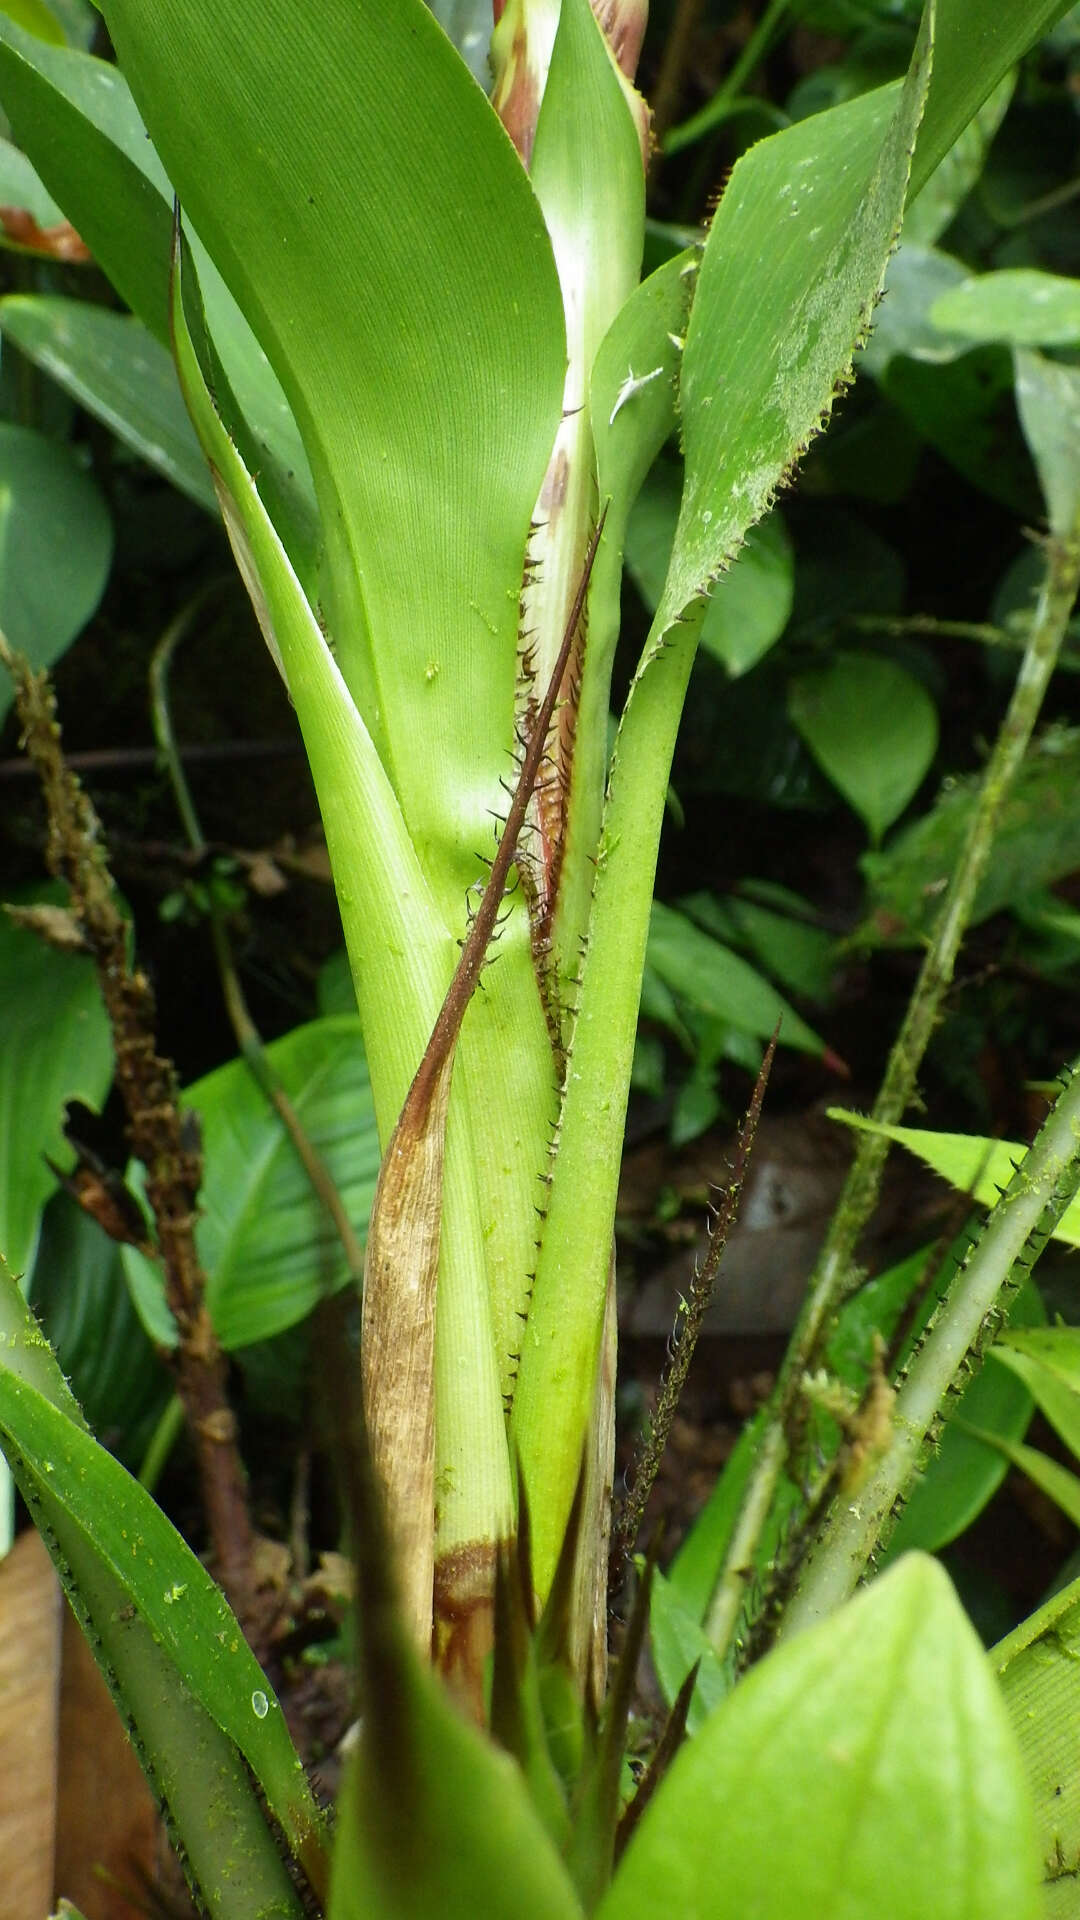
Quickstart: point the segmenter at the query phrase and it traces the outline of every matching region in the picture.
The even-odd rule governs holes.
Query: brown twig
[[[180,1114],[174,1065],[156,1052],[154,995],[145,974],[128,959],[128,926],[116,907],[98,816],[64,758],[49,675],[36,675],[0,634],[0,661],[13,676],[25,747],[38,773],[48,814],[47,865],[70,888],[72,916],[85,947],[94,960],[113,1036],[117,1085],[127,1113],[127,1135],[131,1149],[146,1169],[146,1193],[155,1221],[167,1303],[177,1326],[176,1379],[195,1453],[217,1574],[242,1620],[252,1600],[252,1533],[245,1477],[237,1445],[236,1423],[226,1393],[226,1364],[205,1305],[205,1280],[196,1249],[194,1231],[202,1166],[201,1149],[190,1118]]]
[[[275,739],[259,740],[237,739],[216,742],[188,744],[177,749],[181,761],[191,764],[235,763],[239,761],[302,757],[304,751],[302,743],[295,739]],[[72,771],[81,773],[124,774],[155,770],[160,766],[160,753],[156,746],[90,749],[65,756],[67,764]],[[0,782],[34,777],[34,769],[23,757],[0,760]]]
[[[728,1236],[734,1224],[779,1036],[778,1025],[766,1050],[743,1124],[740,1128],[731,1179],[724,1188],[716,1208],[704,1259],[694,1268],[687,1300],[671,1344],[670,1358],[658,1390],[657,1405],[644,1440],[630,1471],[628,1490],[613,1533],[609,1573],[609,1590],[618,1584],[639,1533],[647,1503],[658,1472],[712,1294]]]

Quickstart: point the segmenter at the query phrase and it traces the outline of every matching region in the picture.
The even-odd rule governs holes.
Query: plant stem
[[[677,109],[681,97],[686,69],[689,64],[692,43],[703,8],[703,0],[677,0],[671,25],[667,35],[659,75],[651,96],[653,137],[662,148],[665,135]]]
[[[115,905],[101,826],[94,809],[64,760],[54,697],[47,674],[35,675],[0,635],[0,660],[13,675],[19,716],[28,752],[37,767],[48,816],[47,864],[67,884],[80,933],[94,961],[113,1037],[117,1087],[126,1108],[131,1149],[146,1169],[146,1192],[155,1220],[167,1302],[177,1326],[176,1380],[194,1450],[218,1576],[241,1620],[249,1617],[253,1591],[253,1536],[235,1420],[227,1395],[227,1367],[205,1305],[205,1277],[199,1261],[194,1232],[202,1167],[197,1135],[179,1109],[174,1066],[156,1051],[154,995],[144,973],[129,963],[129,927]]]
[[[331,1219],[343,1247],[352,1280],[359,1282],[363,1272],[363,1251],[327,1165],[309,1137],[265,1051],[263,1040],[252,1018],[235,965],[225,914],[211,887],[209,894],[210,932],[226,1010],[240,1050],[259,1087],[282,1121],[312,1188]],[[168,695],[168,675],[175,648],[182,642],[216,586],[212,585],[194,598],[170,624],[152,655],[150,670],[151,712],[156,744],[169,776],[180,818],[193,852],[200,856],[208,850],[185,773],[173,728]]]
[[[880,1543],[887,1534],[949,1393],[955,1391],[1000,1293],[1033,1235],[1036,1258],[1080,1185],[1080,1073],[1076,1064],[1038,1137],[1021,1162],[967,1261],[959,1272],[897,1394],[890,1423],[891,1443],[871,1477],[854,1495],[841,1493],[834,1503],[796,1593],[784,1616],[780,1635],[785,1638],[831,1613],[853,1592]]]
[[[917,1076],[953,974],[956,959],[991,852],[1004,805],[1018,773],[1055,666],[1080,582],[1080,527],[1067,538],[1046,541],[1047,568],[1014,691],[986,769],[978,801],[871,1117],[879,1126],[898,1124],[915,1091]],[[801,1394],[803,1375],[815,1367],[833,1315],[852,1290],[852,1272],[857,1242],[875,1207],[889,1143],[881,1134],[862,1135],[830,1226],[774,1391],[768,1422],[731,1537],[725,1563],[706,1621],[707,1634],[722,1660],[736,1635],[757,1546],[789,1450],[788,1431]]]

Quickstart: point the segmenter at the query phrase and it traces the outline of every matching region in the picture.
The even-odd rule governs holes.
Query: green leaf
[[[188,418],[169,354],[138,320],[89,303],[57,296],[10,295],[0,302],[0,325],[6,337],[132,450],[206,509],[217,514],[217,500],[206,464]]]
[[[913,163],[911,192],[914,199],[984,101],[1021,57],[1067,12],[1072,0],[1010,0],[1008,5],[988,6],[985,0],[940,0],[937,13],[933,79]]]
[[[0,1434],[17,1480],[45,1536],[84,1623],[138,1730],[138,1752],[159,1791],[167,1794],[216,1920],[294,1915],[299,1907],[266,1831],[256,1798],[233,1749],[244,1756],[291,1848],[318,1880],[324,1840],[322,1823],[277,1702],[219,1588],[146,1492],[86,1432],[79,1409],[15,1284],[0,1270]],[[220,1846],[221,1830],[231,1836],[227,1851]]]
[[[1045,356],[1017,349],[1015,356],[1016,402],[1023,430],[1037,468],[1046,501],[1051,531],[1063,539],[1074,531],[1080,507],[1080,369],[1048,360]]]
[[[732,1693],[679,1755],[632,1838],[612,1887],[598,1910],[599,1920],[635,1920],[647,1913],[677,1913],[682,1920],[790,1920],[798,1912],[823,1920],[927,1920],[1035,1920],[1041,1911],[1038,1862],[1030,1803],[1013,1735],[985,1656],[940,1566],[913,1554],[829,1619],[767,1657]]]
[[[395,1619],[380,1618],[379,1599],[370,1593],[364,1610],[371,1635],[366,1675],[374,1696],[367,1700],[356,1751],[339,1797],[329,1920],[471,1920],[481,1913],[486,1920],[582,1920],[580,1901],[532,1800],[520,1765],[464,1720],[436,1678],[405,1644]],[[372,1549],[369,1541],[359,1547],[363,1583],[363,1556]]]
[[[1080,1580],[1075,1580],[1015,1629],[990,1655],[1022,1756],[1035,1803],[1040,1856],[1044,1863],[1043,1912],[1047,1920],[1075,1920],[1077,1908],[1075,1863],[1080,1853],[1080,1770],[1076,1765],[1076,1729],[1080,1716]]]
[[[961,1192],[967,1193],[982,1206],[992,1208],[1013,1176],[1018,1162],[1028,1150],[1024,1145],[1006,1141],[893,1126],[884,1126],[843,1109],[829,1108],[829,1117],[857,1130],[880,1133],[910,1151]],[[1080,1246],[1080,1198],[1068,1207],[1054,1230],[1053,1237],[1069,1246]]]
[[[935,301],[930,316],[933,324],[980,342],[997,342],[1017,346],[1072,346],[1080,344],[1080,281],[1031,268],[1016,268],[969,277]]]
[[[339,1804],[329,1920],[475,1920],[480,1913],[488,1920],[581,1920],[583,1911],[563,1866],[532,1805],[519,1767],[461,1718],[432,1674],[411,1663],[404,1697],[399,1700],[400,1741],[412,1757],[410,1798],[387,1833],[367,1811],[376,1805],[368,1770],[377,1762],[363,1747],[350,1765]]]
[[[721,898],[699,892],[679,902],[689,917],[718,938],[749,950],[755,960],[788,990],[819,1002],[827,1001],[835,967],[835,937],[815,923],[816,910],[810,902],[784,888],[767,882],[746,880],[738,892]]]
[[[29,37],[0,14],[0,100],[20,143],[33,160],[43,180],[128,306],[164,345],[169,339],[168,277],[174,192],[117,66],[72,49],[47,47]],[[311,476],[297,428],[278,383],[245,318],[201,247],[194,245],[212,333],[239,413],[229,424],[242,443],[249,466],[259,469],[261,490],[295,567],[307,577],[311,572],[317,537]]]
[[[5,1010],[0,1042],[0,1252],[13,1274],[24,1275],[33,1259],[43,1203],[57,1184],[44,1156],[67,1169],[75,1158],[63,1135],[64,1103],[75,1099],[98,1111],[108,1089],[113,1071],[112,1039],[91,960],[47,946],[38,935],[0,913],[0,1002]],[[43,891],[55,902],[64,890],[52,888]]]
[[[110,0],[105,11],[122,66],[186,211],[255,329],[288,395],[312,464],[327,546],[323,593],[343,675],[368,723],[445,912],[456,928],[476,869],[472,849],[487,846],[510,734],[517,666],[517,598],[528,527],[561,410],[564,345],[561,297],[547,233],[520,162],[488,103],[421,1],[326,0],[317,36],[300,32],[291,0],[270,0],[254,35],[247,0],[185,0],[165,11],[152,0]],[[400,564],[404,528],[410,564]]]
[[[973,1425],[967,1429],[974,1440],[1003,1455],[1007,1462],[1021,1471],[1064,1512],[1075,1527],[1080,1528],[1080,1477],[1037,1449],[1013,1442],[999,1434],[985,1431]]]
[[[717,578],[815,433],[851,366],[854,347],[865,338],[900,222],[910,148],[921,116],[929,69],[930,13],[905,87],[880,89],[801,123],[755,146],[734,168],[706,242],[688,327],[680,387],[686,479],[671,567],[657,618],[662,630]],[[762,333],[762,313],[775,316],[776,324]]]
[[[908,804],[925,777],[936,751],[938,738],[937,711],[921,683],[890,659],[870,654],[837,652],[826,664],[791,681],[788,701],[791,718],[820,766],[864,821],[875,844]]]
[[[992,1350],[994,1357],[1021,1379],[1065,1444],[1080,1460],[1080,1330],[1065,1325],[1047,1328],[1017,1329],[1011,1327],[1002,1335]]]
[[[225,1350],[251,1345],[294,1325],[350,1276],[330,1217],[312,1189],[283,1123],[243,1059],[236,1059],[184,1090],[181,1104],[200,1115],[206,1168],[196,1235],[200,1257],[208,1275],[207,1304],[218,1337]],[[321,1155],[362,1238],[379,1168],[379,1145],[358,1018],[353,1015],[318,1020],[294,1030],[266,1048],[267,1061],[284,1088],[311,1143]],[[159,1266],[129,1247],[124,1249],[125,1267],[139,1313],[150,1337],[162,1345],[176,1345],[175,1327],[165,1304]]]
[[[994,857],[978,890],[970,924],[977,925],[995,913],[1034,896],[1080,866],[1080,814],[1072,801],[1080,771],[1080,733],[1052,727],[1030,748],[1004,806],[995,839]],[[941,894],[955,866],[978,794],[981,776],[949,782],[931,811],[897,834],[883,852],[864,855],[861,865],[868,884],[869,910],[864,938],[914,942],[925,936],[938,912]]]
[[[455,942],[434,901],[388,773],[341,674],[337,659],[210,394],[190,330],[187,301],[202,339],[196,286],[185,266],[178,221],[172,294],[173,349],[194,424],[212,465],[230,540],[266,639],[286,679],[300,722],[319,799],[357,991],[380,1139],[389,1142],[436,1021],[455,967]],[[473,997],[464,1037],[479,1036],[472,1050],[458,1048],[458,1082],[475,1088],[470,1127],[450,1128],[441,1249],[442,1347],[461,1342],[445,1363],[438,1440],[453,1460],[467,1445],[489,1470],[445,1483],[439,1519],[452,1540],[496,1537],[506,1525],[512,1501],[502,1396],[509,1390],[519,1305],[527,1298],[531,1197],[553,1099],[550,1047],[520,911],[516,944],[503,928],[502,966],[488,995]],[[502,1084],[520,1127],[534,1126],[535,1152],[505,1153],[502,1110],[490,1098],[491,1084]],[[486,1168],[483,1220],[473,1153]],[[487,1325],[493,1338],[475,1337]]]
[[[790,617],[794,592],[794,556],[780,512],[774,511],[749,532],[740,555],[711,598],[702,626],[701,646],[721,662],[733,679],[747,672],[777,642]],[[662,592],[677,520],[682,486],[682,471],[669,461],[657,464],[643,486],[628,521],[625,556],[627,568],[651,612],[655,609]]]
[[[155,1425],[173,1391],[172,1381],[139,1321],[125,1279],[119,1247],[66,1193],[57,1193],[45,1209],[37,1252],[26,1295],[41,1323],[94,1432],[130,1469],[139,1466]]]
[[[50,666],[76,637],[96,609],[107,579],[112,557],[112,527],[106,507],[95,484],[67,448],[30,429],[0,422],[0,625],[10,645],[26,655],[34,667]],[[9,675],[0,672],[0,720],[8,710],[13,696]]]
[[[803,1051],[820,1055],[824,1043],[779,994],[754,968],[675,910],[654,901],[647,950],[648,964],[663,982],[698,1012],[723,1020],[761,1039],[767,1039],[780,1021],[780,1042]]]

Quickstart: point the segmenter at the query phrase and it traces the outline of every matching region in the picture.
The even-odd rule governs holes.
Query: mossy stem
[[[116,905],[100,821],[65,760],[52,685],[47,673],[36,674],[0,633],[0,662],[12,673],[24,745],[37,770],[48,817],[46,865],[69,888],[72,911],[94,963],[113,1038],[116,1084],[127,1114],[127,1136],[133,1153],[146,1169],[146,1195],[155,1222],[167,1304],[177,1326],[176,1380],[195,1454],[218,1578],[242,1622],[251,1622],[253,1594],[253,1531],[235,1418],[228,1399],[227,1360],[220,1347],[205,1302],[205,1280],[194,1235],[203,1162],[197,1136],[180,1112],[174,1063],[157,1052],[156,1005],[148,978],[129,958],[129,926]]]
[[[987,1333],[998,1297],[1031,1240],[1036,1258],[1075,1195],[1080,1181],[1080,1075],[1078,1062],[1071,1070],[1059,1098],[951,1286],[899,1388],[890,1421],[891,1441],[877,1467],[855,1496],[842,1494],[835,1500],[779,1629],[785,1638],[833,1612],[852,1594],[885,1537],[923,1456],[943,1405],[962,1383],[965,1371]]]
[[[1065,537],[1046,540],[1046,570],[1012,697],[989,760],[970,824],[872,1113],[877,1126],[897,1125],[914,1094],[918,1073],[953,976],[956,959],[992,849],[1004,807],[1016,779],[1057,661],[1080,583],[1080,523]],[[769,1418],[732,1532],[725,1563],[706,1620],[707,1634],[719,1657],[724,1660],[736,1636],[758,1544],[789,1449],[788,1433],[802,1389],[803,1375],[815,1368],[833,1316],[849,1293],[857,1242],[876,1205],[889,1142],[881,1133],[864,1133],[829,1227],[770,1402]]]

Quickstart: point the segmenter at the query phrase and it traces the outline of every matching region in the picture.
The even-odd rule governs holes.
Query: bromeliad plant
[[[626,1673],[594,1740],[588,1711],[603,1699],[614,1370],[612,1235],[622,1133],[667,775],[706,599],[828,415],[868,327],[906,207],[988,92],[1058,7],[1026,5],[989,24],[969,0],[928,2],[908,77],[766,139],[737,164],[705,239],[639,283],[649,116],[632,83],[646,15],[642,0],[497,0],[489,101],[422,0],[327,0],[309,21],[275,0],[253,21],[240,0],[107,0],[119,72],[0,23],[0,96],[17,138],[126,303],[172,352],[238,563],[298,717],[320,797],[385,1155],[368,1240],[363,1301],[363,1429],[351,1451],[366,1718],[328,1897],[327,1838],[265,1682],[213,1584],[95,1446],[13,1296],[4,1309],[17,1364],[5,1377],[0,1424],[16,1471],[114,1675],[208,1911],[225,1919],[301,1910],[239,1759],[252,1769],[308,1895],[339,1916],[489,1912],[642,1914],[661,1901],[698,1913],[785,1912],[810,1856],[835,1877],[858,1779],[839,1780],[818,1833],[813,1769],[769,1776],[770,1726],[780,1711],[798,1725],[792,1751],[819,1751],[854,1701],[877,1697],[926,1810],[939,1789],[920,1748],[946,1666],[964,1693],[951,1721],[978,1750],[945,1895],[939,1856],[897,1829],[914,1911],[1029,1914],[1036,1900],[1028,1814],[999,1699],[941,1575],[916,1562],[779,1657],[770,1682],[748,1681],[685,1757],[611,1880]],[[678,434],[685,480],[667,579],[609,752],[608,722],[626,520],[653,459]],[[799,1789],[804,1851],[769,1906],[767,1825],[713,1859],[711,1828],[745,1753],[755,1754],[762,1800]],[[481,1720],[496,1624],[491,1724],[522,1763],[530,1791],[433,1686],[416,1655],[432,1656],[469,1714]],[[901,1796],[882,1791],[843,1911],[865,1912],[884,1818],[896,1824]],[[801,1704],[840,1659],[847,1681],[804,1725]],[[389,1521],[391,1577],[379,1551],[381,1498]],[[226,1854],[215,1837],[219,1818],[242,1839]],[[970,1838],[979,1887],[963,1878]],[[190,1769],[187,1742],[212,1756]]]

